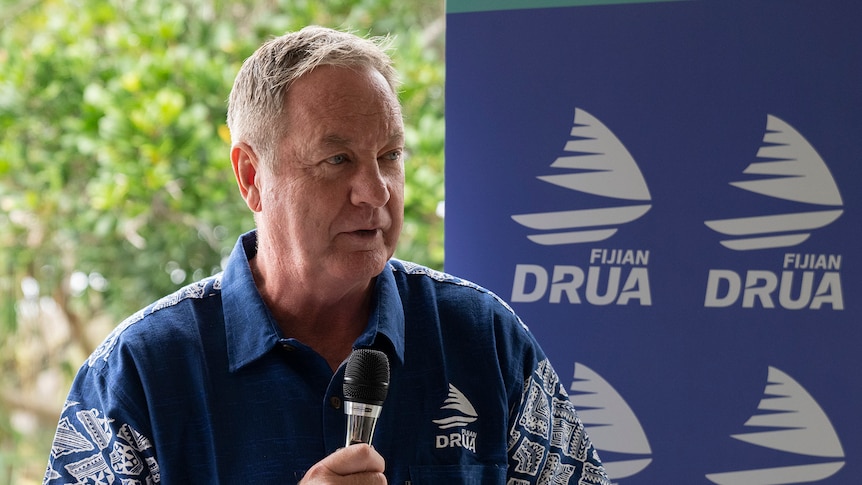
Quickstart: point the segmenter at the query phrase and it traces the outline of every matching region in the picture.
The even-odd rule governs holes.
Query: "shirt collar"
[[[222,296],[229,367],[232,372],[256,360],[277,345],[280,337],[277,325],[255,285],[249,262],[256,254],[257,233],[253,231],[240,236],[227,262],[222,281]]]
[[[277,324],[262,298],[255,285],[249,262],[256,254],[257,235],[255,230],[240,236],[228,260],[222,279],[222,302],[224,314],[229,370],[233,372],[258,359],[278,345],[282,336]],[[373,309],[365,330],[355,342],[354,347],[372,347],[386,352],[390,358],[396,358],[403,363],[404,343],[404,312],[391,265],[387,264],[383,272],[377,277],[373,297]]]
[[[373,298],[373,309],[364,333],[354,342],[354,348],[365,347],[372,347],[386,352],[392,360],[393,356],[398,359],[399,363],[403,363],[404,355],[404,337],[405,319],[402,301],[396,283],[394,275],[394,269],[391,264],[387,263],[386,268],[377,276]],[[389,348],[386,348],[384,341],[388,341]]]

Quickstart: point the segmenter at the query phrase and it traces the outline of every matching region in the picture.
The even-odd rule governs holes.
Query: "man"
[[[241,68],[229,99],[228,122],[232,136],[231,159],[240,193],[255,216],[256,230],[241,236],[223,272],[158,301],[122,323],[81,367],[63,411],[45,477],[47,483],[446,483],[610,483],[556,375],[536,342],[510,308],[490,292],[463,280],[392,258],[403,220],[404,136],[395,73],[383,48],[374,41],[319,27],[310,27],[265,43]],[[392,371],[388,395],[378,422],[373,447],[363,444],[344,446],[346,420],[342,407],[343,362],[356,347],[385,351]]]

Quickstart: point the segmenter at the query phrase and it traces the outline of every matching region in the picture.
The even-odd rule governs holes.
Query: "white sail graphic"
[[[843,467],[845,455],[837,434],[826,414],[815,400],[801,385],[788,375],[775,367],[769,367],[768,381],[758,408],[763,413],[753,415],[744,426],[772,429],[732,435],[733,438],[770,449],[812,457],[834,459],[828,462],[717,473],[705,475],[709,480],[720,485],[777,485],[812,482],[830,477]]]
[[[743,173],[769,177],[755,180],[731,182],[733,186],[767,196],[797,202],[822,206],[841,206],[843,201],[829,169],[812,145],[794,128],[782,120],[772,115],[767,115],[767,123],[762,145],[756,156],[765,161],[750,163]],[[714,231],[730,236],[743,236],[739,238],[720,241],[723,246],[736,250],[747,250],[795,246],[808,239],[811,231],[832,223],[843,213],[842,209],[823,210],[709,221],[704,223]]]
[[[540,180],[576,191],[620,200],[649,202],[651,197],[642,173],[629,152],[616,136],[601,122],[586,111],[576,108],[573,126],[570,133],[571,137],[564,147],[565,155],[559,157],[551,164],[551,168],[568,169],[569,173],[539,176]],[[652,207],[649,203],[628,206],[545,212],[512,216],[513,220],[526,227],[552,232],[527,236],[534,242],[545,245],[572,244],[604,240],[616,233],[617,229],[613,227],[633,221],[642,216]]]
[[[614,480],[629,477],[638,473],[647,467],[651,462],[651,448],[639,420],[625,401],[611,385],[597,373],[583,364],[575,363],[574,372],[570,400],[577,410],[579,416],[592,440],[600,451],[607,451],[615,453],[637,455],[630,460],[612,461],[602,461],[609,477]]]
[[[440,410],[454,410],[456,413],[446,418],[431,421],[439,426],[440,429],[448,429],[454,427],[462,427],[472,422],[477,420],[478,415],[473,406],[463,393],[450,383],[448,396]]]

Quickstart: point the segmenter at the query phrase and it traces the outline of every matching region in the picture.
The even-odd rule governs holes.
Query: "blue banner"
[[[490,10],[486,3],[449,0],[447,22],[446,270],[484,285],[510,302],[534,333],[553,362],[616,483],[747,484],[829,483],[857,484],[862,471],[862,266],[858,256],[862,225],[862,4],[848,0],[745,0],[602,4],[521,8],[508,1],[506,10]]]

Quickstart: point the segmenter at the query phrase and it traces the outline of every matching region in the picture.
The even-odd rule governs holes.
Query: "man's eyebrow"
[[[389,138],[389,144],[403,144],[405,140],[405,134],[403,130],[397,130],[392,133]]]
[[[334,134],[328,134],[323,137],[321,141],[323,145],[334,147],[341,147],[346,146],[350,144],[350,140],[340,135]]]
[[[335,134],[327,134],[321,139],[321,143],[326,146],[340,148],[351,144],[351,140],[341,135]],[[400,130],[396,130],[390,135],[388,141],[389,144],[403,144],[405,139],[404,131]]]

